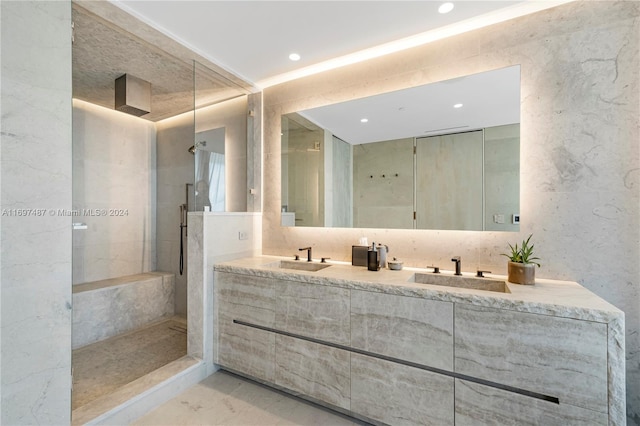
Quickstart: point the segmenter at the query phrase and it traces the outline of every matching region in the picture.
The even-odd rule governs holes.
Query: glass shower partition
[[[242,212],[247,211],[247,173],[248,109],[248,91],[194,60],[194,120],[195,128],[194,137],[195,175],[192,196],[195,211],[209,211],[220,212],[229,211]]]

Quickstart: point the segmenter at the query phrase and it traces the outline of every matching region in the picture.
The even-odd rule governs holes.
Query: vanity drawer
[[[232,317],[223,313],[219,317],[218,337],[215,363],[241,373],[263,380],[273,382],[275,375],[275,333],[261,330],[234,323]]]
[[[321,401],[349,410],[350,404],[351,383],[350,378],[350,353],[340,349],[295,338],[281,335],[276,335],[276,359],[275,382],[278,385]]]
[[[436,368],[453,371],[453,303],[364,291],[351,290],[351,347]]]
[[[215,273],[215,284],[217,311],[217,345],[215,349],[214,362],[231,369],[263,380],[274,381],[275,355],[275,335],[270,332],[246,326],[233,322],[237,320],[268,327],[272,327],[275,322],[275,309],[274,289],[276,281],[272,279],[220,272]]]
[[[347,346],[350,344],[350,290],[342,288],[288,281],[280,281],[276,288],[276,329],[282,331]]]
[[[273,327],[275,323],[275,288],[277,280],[267,278],[220,272],[216,272],[214,287],[217,295],[216,299],[218,314],[225,314],[233,319],[245,321],[254,324],[267,327]]]
[[[411,426],[424,425],[445,426],[454,424],[454,378],[376,358],[351,353],[351,411],[390,425],[402,425]]]
[[[560,403],[586,408],[603,413],[608,413],[607,386],[607,324],[468,305],[455,304],[455,372],[501,384],[558,398]]]
[[[476,426],[489,425],[502,426],[506,425],[531,426],[559,426],[608,425],[608,415],[583,408],[565,404],[559,404],[529,397],[476,383],[455,379],[455,417],[457,426]]]

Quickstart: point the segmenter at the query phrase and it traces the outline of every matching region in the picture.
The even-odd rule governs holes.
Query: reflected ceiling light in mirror
[[[440,130],[445,134],[447,129],[465,126],[472,128],[491,127],[516,123],[520,121],[520,66],[518,65],[436,82],[304,110],[298,112],[302,117],[320,127],[326,129],[347,143],[358,144],[414,137],[421,134],[426,130]],[[365,124],[359,121],[363,118],[368,118],[369,122]],[[454,108],[454,104],[462,104],[462,108]],[[470,101],[481,98],[482,102]]]
[[[292,61],[298,61],[302,58],[301,57],[298,53],[292,53],[289,55],[289,59]]]
[[[367,123],[369,120],[367,118],[363,118],[359,121],[362,123]]]
[[[459,108],[462,108],[463,106],[463,104],[461,103],[457,103],[452,106],[457,109]]]
[[[441,4],[439,8],[438,9],[439,13],[444,14],[448,13],[452,11],[454,7],[454,4],[450,2],[446,2],[446,3]]]

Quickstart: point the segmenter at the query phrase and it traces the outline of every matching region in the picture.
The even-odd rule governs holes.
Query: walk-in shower
[[[107,213],[78,219],[86,228],[73,230],[73,397],[73,423],[86,423],[98,414],[111,410],[113,401],[124,401],[132,388],[159,384],[152,376],[167,363],[174,364],[187,355],[187,289],[189,212],[219,209],[225,211],[226,182],[225,128],[232,128],[245,139],[238,144],[237,160],[245,169],[230,167],[240,175],[239,188],[246,187],[246,100],[248,91],[203,65],[181,59],[192,56],[190,52],[175,57],[144,41],[149,28],[141,22],[130,28],[133,34],[120,28],[114,22],[123,12],[114,6],[107,14],[108,5],[86,2],[82,6],[72,3],[75,32],[73,48],[73,211],[98,211]],[[126,71],[152,84],[152,110],[141,118],[114,111],[114,80]],[[237,102],[245,102],[245,111],[236,111]],[[246,188],[236,195],[246,201]],[[121,348],[134,348],[132,354]]]

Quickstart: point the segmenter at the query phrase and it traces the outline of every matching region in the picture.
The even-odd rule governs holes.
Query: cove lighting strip
[[[289,81],[386,55],[446,38],[499,23],[575,1],[576,0],[529,0],[509,7],[472,18],[453,24],[394,41],[322,62],[259,81],[255,84],[262,89]]]

